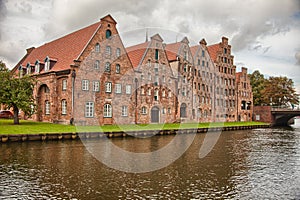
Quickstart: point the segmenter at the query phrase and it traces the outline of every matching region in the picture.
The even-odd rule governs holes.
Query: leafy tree
[[[33,95],[33,91],[35,83],[35,79],[33,77],[26,75],[20,78],[13,75],[6,67],[4,63],[0,61],[0,103],[5,104],[9,108],[13,108],[14,116],[14,124],[19,124],[19,120],[18,115],[20,109],[28,116],[32,116],[35,106]]]
[[[253,99],[253,104],[256,106],[264,104],[264,100],[263,98],[264,96],[263,91],[265,87],[265,85],[266,79],[265,79],[263,74],[262,74],[257,70],[253,72],[253,73],[249,75],[250,81],[252,87]]]
[[[264,90],[262,92],[264,95],[263,99],[266,104],[276,106],[287,106],[290,104],[294,105],[299,103],[299,96],[296,92],[292,79],[288,79],[287,77],[283,77],[279,76],[281,77],[271,77],[266,81]]]

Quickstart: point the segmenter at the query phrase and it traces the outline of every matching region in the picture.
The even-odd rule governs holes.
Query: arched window
[[[62,115],[66,115],[67,113],[67,102],[64,98],[61,103],[62,113]]]
[[[120,72],[120,64],[116,64],[116,73],[119,74]]]
[[[186,117],[187,117],[186,110],[186,104],[184,103],[182,103],[180,107],[180,117],[183,117],[181,118]]]
[[[106,30],[106,37],[107,39],[111,37],[111,31],[110,30]]]
[[[106,118],[112,117],[112,106],[109,104],[105,104],[104,106],[104,110],[103,114],[104,112],[104,117],[108,117]]]
[[[100,52],[100,44],[98,42],[95,46],[95,52]]]
[[[105,65],[105,70],[106,72],[110,72],[111,70],[111,66],[109,62],[106,62]]]
[[[96,60],[94,64],[94,68],[97,69],[101,68],[100,67],[100,61],[98,60]]]

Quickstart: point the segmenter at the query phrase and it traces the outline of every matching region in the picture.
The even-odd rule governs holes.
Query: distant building
[[[35,87],[34,94],[37,105],[37,112],[33,116],[33,120],[67,124],[71,123],[79,125],[134,124],[185,122],[201,122],[251,120],[252,116],[252,97],[251,86],[246,75],[247,71],[244,67],[242,72],[236,74],[236,68],[233,63],[230,46],[227,38],[223,37],[222,42],[208,47],[206,42],[203,38],[198,45],[190,47],[188,38],[184,38],[179,42],[168,44],[163,44],[163,38],[158,34],[153,35],[149,41],[125,48],[116,27],[116,21],[108,14],[98,22],[38,47],[27,48],[27,53],[12,70],[21,77],[27,74],[36,77],[38,81]],[[245,107],[239,106],[245,102]]]
[[[250,78],[248,76],[247,72],[247,68],[243,67],[242,68],[242,72],[240,72],[236,73],[236,78],[237,98],[237,111],[238,121],[252,121],[253,117],[252,118],[253,112],[253,97],[252,90],[250,82]]]

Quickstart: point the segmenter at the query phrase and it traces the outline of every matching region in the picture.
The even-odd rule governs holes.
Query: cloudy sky
[[[220,42],[222,36],[228,37],[233,49],[236,67],[247,66],[250,73],[257,69],[268,76],[276,76],[283,75],[293,79],[297,89],[300,94],[300,0],[286,0],[282,1],[266,0],[183,0],[179,1],[171,0],[113,0],[107,1],[99,0],[0,0],[0,60],[4,61],[10,69],[14,67],[19,60],[26,54],[26,49],[33,46],[37,47],[54,39],[98,21],[102,17],[110,13],[118,23],[118,29],[126,45],[133,42],[125,36],[136,35],[135,43],[143,42],[146,37],[140,37],[136,30],[141,30],[148,26],[149,36],[157,30],[167,42],[180,41],[182,36],[187,36],[193,45],[204,37],[209,44]],[[167,30],[177,34],[167,34],[162,30]]]

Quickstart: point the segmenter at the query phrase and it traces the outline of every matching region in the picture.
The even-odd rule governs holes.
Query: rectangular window
[[[112,83],[110,82],[106,82],[105,85],[105,92],[110,93],[112,92]]]
[[[66,115],[67,113],[67,101],[66,100],[62,100],[62,106],[61,104],[62,108],[62,115]]]
[[[118,48],[116,50],[116,56],[119,57],[121,56],[121,50],[122,49]]]
[[[116,73],[119,74],[120,72],[120,65],[118,64],[116,64]]]
[[[131,94],[131,85],[126,85],[126,94]]]
[[[85,109],[85,117],[90,118],[94,116],[94,102],[86,102]]]
[[[157,49],[155,49],[155,60],[158,60],[159,58],[159,50]]]
[[[202,61],[202,65],[204,68],[205,64],[205,61]]]
[[[203,49],[202,51],[202,57],[206,56],[205,55],[205,51]]]
[[[82,80],[82,90],[84,91],[88,91],[89,89],[89,81],[87,80]]]
[[[122,90],[122,85],[120,84],[116,84],[115,87],[115,93],[120,94],[121,94]]]
[[[111,47],[110,46],[106,46],[106,55],[109,56],[111,55]]]
[[[68,80],[64,79],[62,81],[62,89],[64,92],[67,88],[67,81]]]
[[[197,62],[198,66],[200,66],[201,62],[199,58],[198,60],[198,64]]]
[[[126,106],[122,106],[122,110],[121,115],[124,116],[128,116],[128,107]]]
[[[50,102],[49,101],[45,101],[45,113],[46,115],[50,115]]]
[[[93,91],[97,92],[100,91],[100,82],[98,81],[93,81]]]

